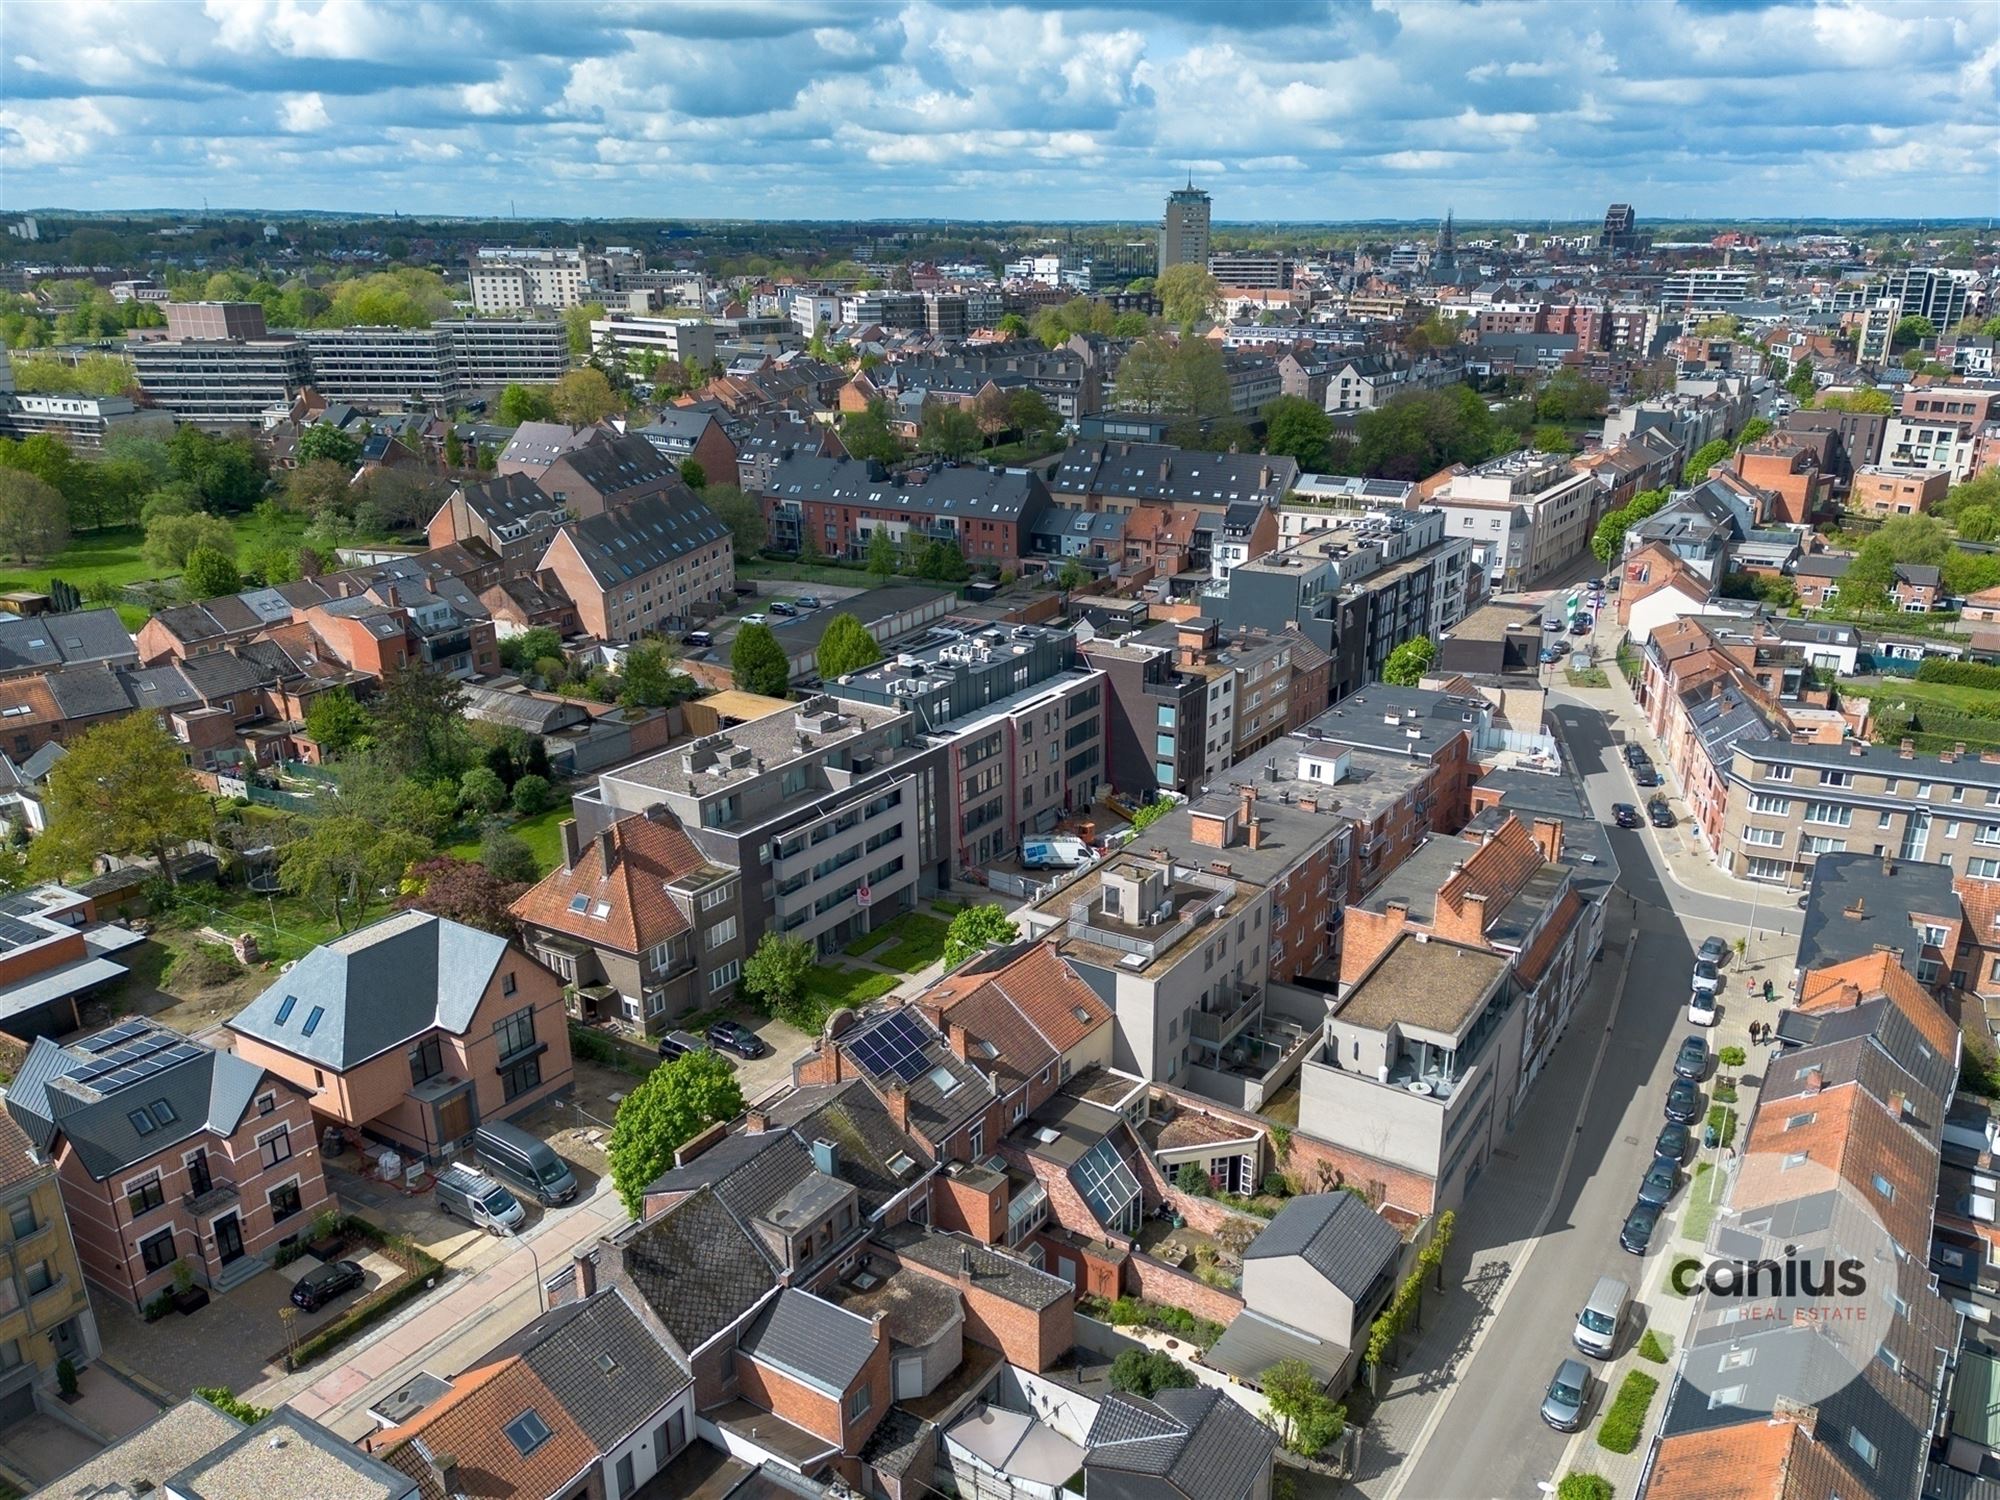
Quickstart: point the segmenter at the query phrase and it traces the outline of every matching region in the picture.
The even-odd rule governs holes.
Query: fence
[[[318,799],[312,796],[263,787],[253,783],[247,786],[244,793],[250,802],[294,812],[310,812],[318,809]]]

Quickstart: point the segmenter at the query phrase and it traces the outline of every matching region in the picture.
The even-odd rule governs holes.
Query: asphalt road
[[[1695,946],[1712,931],[1728,937],[1751,915],[1747,904],[1687,891],[1669,880],[1653,831],[1606,828],[1621,866],[1621,887],[1632,897],[1636,944],[1618,1009],[1600,997],[1575,1020],[1548,1074],[1539,1080],[1508,1143],[1511,1161],[1497,1162],[1472,1189],[1472,1201],[1489,1194],[1530,1195],[1547,1215],[1546,1226],[1510,1259],[1502,1246],[1473,1250],[1476,1282],[1508,1286],[1414,1456],[1403,1464],[1394,1494],[1414,1500],[1537,1496],[1537,1484],[1553,1478],[1570,1439],[1541,1422],[1537,1408],[1558,1362],[1572,1355],[1571,1323],[1597,1277],[1610,1272],[1639,1287],[1646,1265],[1618,1248],[1618,1234],[1661,1126],[1674,1049],[1691,1030],[1684,1009]],[[1552,707],[1595,809],[1608,826],[1612,802],[1637,800],[1619,750],[1597,712],[1559,699]],[[1590,1420],[1602,1413],[1602,1383],[1593,1391]],[[1604,964],[1623,962],[1608,933]],[[1671,1240],[1663,1224],[1653,1255]],[[1626,1337],[1637,1338],[1644,1323],[1634,1320]]]

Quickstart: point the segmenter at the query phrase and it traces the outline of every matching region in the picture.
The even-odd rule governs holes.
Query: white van
[[[1628,1284],[1617,1277],[1607,1275],[1599,1278],[1579,1314],[1573,1332],[1573,1342],[1584,1352],[1598,1358],[1610,1358],[1614,1356],[1624,1311],[1630,1299],[1631,1290]]]
[[[462,1164],[454,1164],[438,1175],[433,1195],[439,1210],[448,1216],[461,1218],[494,1234],[504,1234],[518,1229],[526,1217],[524,1206],[506,1187]]]

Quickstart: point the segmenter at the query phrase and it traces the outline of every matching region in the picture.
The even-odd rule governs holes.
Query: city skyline
[[[206,199],[278,211],[336,207],[471,217],[730,218],[922,218],[1156,221],[1164,191],[1190,176],[1214,197],[1216,222],[1409,220],[1418,204],[1470,218],[1590,222],[1610,200],[1636,203],[1643,219],[1781,216],[1957,218],[1993,211],[2000,90],[2000,13],[1976,4],[1675,4],[1633,9],[1521,0],[1467,12],[1445,5],[1182,7],[1160,11],[1115,0],[1092,6],[766,6],[486,10],[268,2],[177,8],[176,23],[128,35],[109,6],[46,8],[0,64],[0,165],[8,210],[196,209]]]

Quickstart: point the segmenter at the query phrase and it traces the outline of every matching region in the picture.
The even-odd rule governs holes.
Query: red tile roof
[[[509,909],[517,919],[625,953],[636,953],[691,930],[688,916],[665,888],[668,882],[686,879],[708,863],[679,825],[643,814],[622,819],[584,848],[573,868],[558,867],[518,899]],[[607,836],[612,849],[607,871],[605,853]],[[573,909],[581,896],[583,909]]]
[[[1868,954],[1831,966],[1813,970],[1806,975],[1797,1009],[1807,1012],[1842,1010],[1875,998],[1885,998],[1895,1005],[1935,1049],[1945,1056],[1955,1056],[1958,1043],[1958,1030],[1942,1007],[1903,966],[1899,954],[1884,951]]]
[[[973,1013],[986,1014],[993,1001],[1001,1002],[1023,1019],[1057,1054],[1069,1051],[1110,1020],[1110,1009],[1080,977],[1050,942],[1032,945],[1003,967],[983,972],[948,977],[925,992],[917,1002],[942,1025],[946,1019],[960,1021],[975,1035],[983,1034],[970,1018]],[[991,999],[974,998],[991,991]]]
[[[1871,1492],[1842,1461],[1793,1421],[1773,1418],[1669,1436],[1661,1442],[1646,1491],[1648,1500],[1832,1500],[1836,1496],[1859,1496]]]
[[[1487,912],[1497,915],[1501,906],[1514,897],[1545,862],[1542,851],[1518,816],[1510,814],[1476,852],[1439,888],[1437,905],[1456,914],[1462,911],[1466,896],[1485,896]]]
[[[1802,1154],[1813,1166],[1838,1174],[1900,1244],[1914,1253],[1927,1254],[1939,1166],[1936,1152],[1916,1132],[1896,1119],[1857,1082],[1787,1098],[1780,1107],[1759,1111],[1748,1136],[1730,1203],[1736,1211],[1795,1199],[1802,1189],[1787,1162]],[[1892,1190],[1885,1195],[1876,1185],[1878,1177]]]
[[[418,1481],[423,1500],[447,1500],[415,1439],[430,1455],[449,1455],[457,1461],[456,1496],[469,1500],[507,1500],[554,1496],[600,1456],[596,1447],[524,1359],[519,1356],[458,1377],[451,1392],[407,1422],[374,1438],[373,1452],[392,1467]],[[532,1410],[551,1435],[524,1457],[506,1433],[506,1426]]]

